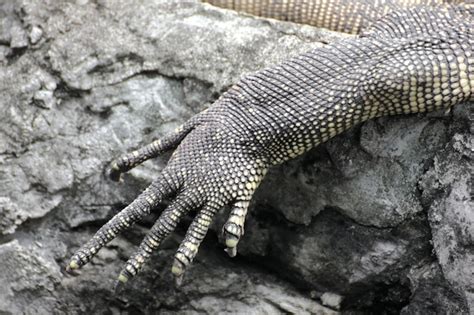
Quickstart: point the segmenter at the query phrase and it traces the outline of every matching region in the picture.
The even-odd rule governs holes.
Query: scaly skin
[[[359,34],[361,30],[365,29],[391,11],[407,9],[418,5],[433,6],[449,3],[454,4],[464,3],[472,0],[463,1],[461,0],[202,0],[213,5],[238,11],[249,13],[253,15],[327,28],[335,31],[355,34]]]
[[[286,161],[303,153],[360,122],[379,116],[417,113],[449,108],[455,104],[474,99],[474,18],[467,13],[448,8],[418,7],[390,13],[357,38],[346,39],[306,53],[276,66],[265,69],[244,78],[223,95],[207,110],[194,117],[174,133],[112,163],[111,178],[118,180],[121,172],[127,171],[145,160],[177,147],[163,172],[139,197],[102,227],[93,237],[72,256],[68,269],[76,269],[88,263],[98,250],[126,229],[149,213],[167,197],[171,200],[137,250],[129,259],[119,277],[122,282],[137,274],[151,254],[174,229],[181,218],[191,210],[199,210],[175,256],[172,272],[179,282],[185,270],[192,262],[216,212],[226,204],[233,208],[223,228],[228,253],[234,257],[239,240],[244,232],[244,222],[250,200],[269,167]]]

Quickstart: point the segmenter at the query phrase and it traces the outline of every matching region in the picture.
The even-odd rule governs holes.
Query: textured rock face
[[[218,217],[181,289],[174,288],[169,269],[185,224],[169,239],[143,272],[120,293],[114,295],[113,284],[122,266],[152,222],[152,217],[105,247],[79,277],[64,277],[59,271],[74,250],[87,239],[110,217],[133,199],[149,183],[166,162],[166,157],[147,162],[125,176],[122,184],[111,183],[103,176],[104,167],[114,158],[167,132],[210,104],[240,76],[343,36],[313,28],[243,16],[190,1],[96,1],[8,1],[0,3],[0,268],[0,313],[93,313],[274,314],[331,314],[341,311],[364,311],[412,314],[444,313],[461,314],[474,310],[473,230],[474,220],[470,176],[474,143],[469,128],[469,104],[461,105],[449,114],[433,114],[428,117],[392,117],[369,122],[270,172],[255,197],[240,252],[236,259],[227,258],[217,240],[225,215]]]

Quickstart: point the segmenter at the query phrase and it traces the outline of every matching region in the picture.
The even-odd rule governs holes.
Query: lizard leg
[[[154,250],[158,248],[163,240],[171,233],[173,232],[177,225],[184,215],[197,206],[196,198],[193,195],[184,193],[180,195],[164,210],[140,245],[136,253],[130,257],[120,274],[118,280],[123,283],[127,282],[128,279],[136,275],[150,257]]]
[[[235,203],[235,204],[230,213],[229,217],[227,221],[223,227],[223,233],[225,238],[226,250],[230,257],[235,257],[237,253],[237,245],[240,239],[244,234],[244,230],[245,218],[248,210],[249,204],[249,200],[243,200]]]
[[[147,160],[158,156],[165,152],[177,147],[181,141],[196,125],[197,118],[191,119],[171,133],[160,139],[158,139],[147,145],[120,157],[111,163],[109,174],[110,180],[119,181],[122,173],[126,172]]]
[[[66,271],[77,269],[88,263],[97,252],[120,233],[150,213],[152,209],[156,207],[163,199],[174,191],[171,185],[162,177],[154,182],[128,206],[117,214],[102,227],[97,231],[95,235],[72,256],[68,265]]]
[[[189,227],[186,234],[177,251],[172,268],[172,272],[175,277],[177,285],[180,285],[182,281],[183,275],[186,269],[192,262],[195,256],[197,255],[199,247],[207,232],[218,209],[222,207],[222,205],[212,205],[208,204],[201,209]]]

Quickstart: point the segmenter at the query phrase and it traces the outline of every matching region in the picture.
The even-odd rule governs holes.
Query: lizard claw
[[[236,256],[237,254],[237,247],[227,247],[227,248],[223,250],[230,256],[228,257],[232,257],[232,258]]]
[[[224,223],[223,232],[225,239],[225,243],[227,248],[225,250],[230,257],[235,257],[237,253],[237,245],[244,233],[244,228],[245,218],[248,210],[249,202],[250,201],[242,200],[237,202],[236,202],[230,213],[229,218],[225,224]]]
[[[120,274],[118,278],[115,282],[114,287],[114,293],[117,295],[121,293],[125,287],[126,284],[128,280],[128,278],[125,274],[121,273]]]
[[[180,288],[181,287],[183,283],[184,275],[179,275],[181,276],[175,276],[174,281],[176,288]]]
[[[76,276],[78,275],[77,271],[80,267],[80,265],[74,256],[67,265],[63,268],[61,268],[62,272],[68,275]]]
[[[182,262],[175,258],[172,268],[172,273],[174,276],[174,278],[175,286],[179,288],[182,284],[184,276],[185,268],[184,264]]]
[[[79,267],[79,265],[76,260],[71,260],[69,264],[65,267],[66,272],[70,273],[74,270],[78,269]]]
[[[77,276],[79,273],[74,269],[73,269],[68,265],[64,266],[62,266],[60,267],[60,271],[63,275],[68,276]]]
[[[118,162],[113,162],[110,167],[108,171],[108,176],[112,181],[119,182],[121,181],[121,177],[122,171],[120,171],[119,167],[117,163]]]

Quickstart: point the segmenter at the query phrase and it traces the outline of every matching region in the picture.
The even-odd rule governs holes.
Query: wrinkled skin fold
[[[175,255],[172,271],[179,283],[186,269],[193,261],[215,215],[223,206],[230,206],[231,212],[223,228],[227,252],[235,257],[238,243],[244,233],[245,218],[251,198],[270,167],[296,157],[357,124],[376,117],[446,110],[457,104],[474,99],[474,19],[467,11],[453,7],[422,7],[391,12],[357,37],[346,39],[306,53],[280,64],[245,77],[217,100],[209,109],[195,116],[171,134],[114,161],[111,166],[110,177],[114,180],[120,180],[120,174],[166,151],[175,150],[164,170],[140,196],[103,226],[94,236],[73,255],[67,269],[72,270],[86,265],[100,249],[118,235],[158,207],[166,199],[170,203],[159,217],[136,251],[127,262],[119,277],[121,283],[136,275],[165,238],[175,229],[179,221],[193,209],[197,213]]]

